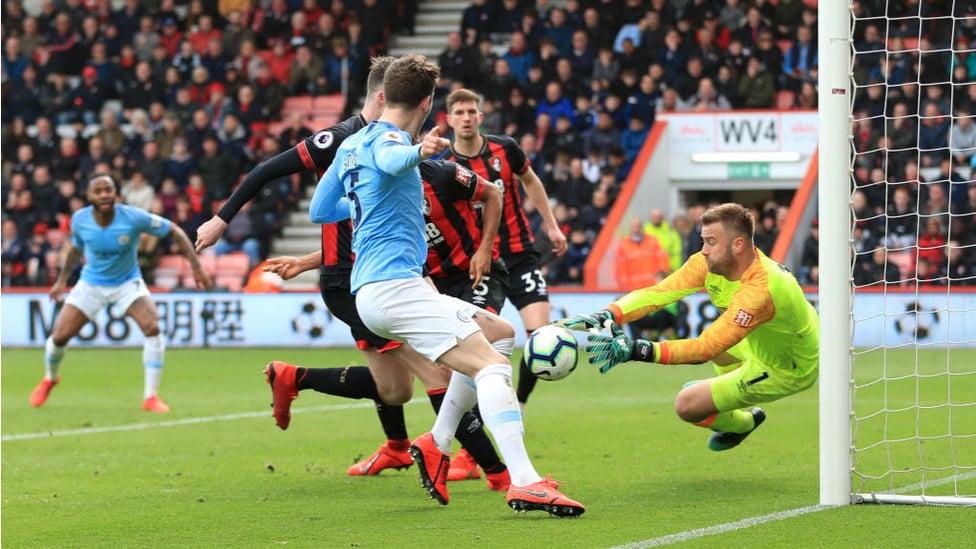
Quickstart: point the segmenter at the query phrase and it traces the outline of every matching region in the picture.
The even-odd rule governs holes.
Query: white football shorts
[[[357,310],[365,325],[375,334],[407,343],[417,351],[435,362],[444,354],[458,344],[458,338],[462,340],[479,331],[480,327],[473,317],[480,311],[476,306],[459,299],[438,293],[423,278],[408,278],[370,283],[360,288],[356,295]]]
[[[142,297],[152,297],[142,277],[139,277],[128,281],[118,286],[105,286],[93,285],[81,280],[74,286],[65,299],[65,303],[74,306],[84,313],[90,320],[94,320],[98,311],[112,304],[117,305],[124,313],[138,299]]]

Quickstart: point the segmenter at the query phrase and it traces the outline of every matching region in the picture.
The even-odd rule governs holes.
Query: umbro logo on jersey
[[[734,324],[744,327],[748,327],[752,323],[754,319],[753,315],[741,309],[736,313],[736,314],[733,320]]]

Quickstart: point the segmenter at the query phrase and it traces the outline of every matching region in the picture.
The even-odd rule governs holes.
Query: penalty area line
[[[609,549],[640,549],[663,546],[705,537],[736,531],[771,522],[793,518],[812,513],[834,508],[833,506],[819,505],[813,505],[805,507],[748,518],[733,522],[681,532],[660,537],[616,546]]]
[[[103,433],[132,431],[230,421],[260,417],[272,417],[271,410],[259,412],[252,412],[215,416],[190,418],[168,421],[140,423],[134,424],[39,432],[3,435],[0,440],[7,442],[57,437],[90,435]],[[373,402],[360,403],[327,405],[303,408],[296,408],[291,410],[292,415],[309,412],[346,410],[376,407]],[[406,404],[428,401],[425,399],[413,399]]]

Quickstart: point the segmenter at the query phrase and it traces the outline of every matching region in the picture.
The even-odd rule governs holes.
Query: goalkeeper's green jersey
[[[796,375],[805,375],[817,367],[819,352],[819,327],[817,312],[806,299],[794,276],[785,268],[756,249],[756,258],[738,281],[731,281],[720,275],[709,273],[704,256],[700,252],[692,255],[684,265],[658,284],[631,292],[616,301],[609,307],[618,323],[635,320],[702,289],[707,291],[712,303],[722,314],[696,338],[668,341],[657,344],[659,351],[657,362],[669,364],[696,364],[708,361],[733,347],[772,367],[792,372]]]

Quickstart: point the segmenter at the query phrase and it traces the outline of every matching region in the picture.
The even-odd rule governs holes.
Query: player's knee
[[[390,385],[383,387],[377,387],[380,399],[384,404],[391,405],[402,405],[408,402],[412,396],[413,386]]]
[[[687,388],[678,393],[675,400],[675,411],[678,417],[685,422],[696,423],[704,419],[702,409],[690,388]]]
[[[51,339],[54,345],[60,347],[67,345],[71,338],[75,334],[70,334],[63,332],[55,330],[51,335]]]
[[[154,320],[151,322],[140,323],[141,330],[145,336],[150,337],[156,336],[161,333],[158,321]]]

